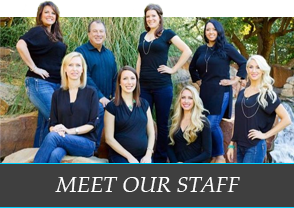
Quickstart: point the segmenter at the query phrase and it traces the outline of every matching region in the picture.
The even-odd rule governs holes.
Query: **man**
[[[96,147],[98,151],[100,143],[102,132],[104,125],[104,108],[110,101],[114,96],[116,84],[117,74],[117,69],[116,65],[115,58],[112,52],[103,45],[106,38],[106,28],[103,22],[99,20],[93,20],[88,26],[88,35],[89,41],[85,44],[82,45],[74,50],[82,54],[86,61],[87,65],[87,84],[95,88],[97,91],[99,99],[99,122],[98,135]]]

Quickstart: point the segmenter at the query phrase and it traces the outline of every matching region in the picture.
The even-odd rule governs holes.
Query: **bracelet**
[[[153,152],[154,154],[154,150],[153,149],[148,147],[147,150],[150,150],[152,154]]]
[[[230,148],[234,149],[236,147],[233,145],[228,145],[228,148]]]

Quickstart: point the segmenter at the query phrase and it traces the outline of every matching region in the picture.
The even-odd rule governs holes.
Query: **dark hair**
[[[120,82],[121,76],[124,70],[125,71],[131,71],[134,75],[135,73],[136,79],[136,86],[133,92],[133,99],[135,100],[136,104],[136,106],[141,106],[140,97],[140,86],[139,82],[138,75],[135,69],[130,66],[125,66],[121,68],[118,73],[116,85],[116,89],[114,102],[117,107],[123,103],[123,99],[121,93],[121,89]]]
[[[98,24],[102,24],[104,26],[105,32],[106,33],[107,33],[106,28],[104,22],[103,22],[100,20],[95,20],[91,21],[88,25],[88,32],[92,31],[91,30],[91,26],[94,22]]]
[[[36,20],[36,24],[37,26],[41,26],[43,27],[45,32],[49,37],[50,40],[54,42],[60,41],[63,42],[63,38],[62,33],[60,27],[59,19],[59,15],[60,15],[58,7],[52,2],[50,1],[46,1],[42,3],[41,3],[38,8]],[[51,31],[49,32],[46,28],[45,30],[45,26],[41,19],[43,10],[44,10],[45,6],[50,6],[55,13],[56,15],[56,19],[55,23],[51,26]]]
[[[206,28],[208,23],[212,23],[214,26],[217,32],[217,36],[215,45],[216,51],[221,57],[226,57],[225,48],[224,50],[225,45],[227,42],[225,35],[225,32],[223,27],[221,23],[216,20],[212,19],[205,24],[204,33],[204,38],[206,43],[208,43],[209,42],[208,37],[207,39],[205,32],[206,34]]]
[[[163,16],[162,18],[163,13],[161,7],[158,5],[154,4],[150,4],[145,8],[144,13],[144,25],[147,32],[151,31],[150,30],[150,29],[146,21],[146,15],[147,11],[151,10],[155,10],[157,13],[160,19],[159,26],[155,32],[155,34],[154,32],[155,37],[160,37],[162,33],[163,29]]]

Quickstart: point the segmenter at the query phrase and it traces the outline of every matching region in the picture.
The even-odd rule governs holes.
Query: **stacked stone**
[[[294,97],[294,76],[289,77],[286,81],[286,83],[285,83],[281,92],[281,95],[285,97]]]

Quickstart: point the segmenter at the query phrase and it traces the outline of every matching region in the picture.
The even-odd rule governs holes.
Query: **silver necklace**
[[[151,41],[149,45],[148,50],[146,53],[145,48],[144,46],[146,41],[144,38],[143,43],[143,51],[145,55],[148,55],[150,51],[151,45],[152,44],[154,40]]]
[[[242,111],[244,116],[249,119],[250,118],[254,117],[258,111],[260,106],[258,103],[258,105],[256,109],[256,110],[253,115],[249,116],[246,115],[244,109],[244,107],[249,109],[250,108],[254,107],[258,102],[256,99],[256,102],[251,106],[247,106],[245,102],[245,94],[242,99],[241,104]]]
[[[207,59],[206,55],[207,57],[207,52],[209,47],[207,46],[205,55],[204,59],[206,64],[206,74],[208,70],[208,64],[209,60],[214,53],[215,52],[214,49],[210,49],[213,51],[208,57]]]

